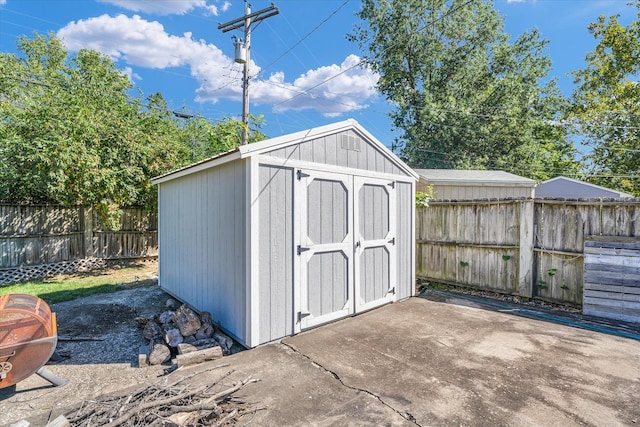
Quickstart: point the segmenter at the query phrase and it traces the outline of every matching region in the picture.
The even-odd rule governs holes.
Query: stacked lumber
[[[219,358],[230,353],[234,341],[222,332],[214,325],[212,315],[205,311],[197,313],[185,304],[180,305],[176,310],[169,309],[176,305],[169,300],[165,305],[168,309],[153,318],[144,318],[140,317],[136,319],[144,337],[149,345],[141,350],[139,360],[140,366],[162,364],[168,362],[174,357],[178,366],[189,365]]]

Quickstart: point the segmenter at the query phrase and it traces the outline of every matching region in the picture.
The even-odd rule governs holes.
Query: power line
[[[345,0],[341,5],[328,16],[317,25],[309,32],[295,43],[288,49],[271,62],[266,66],[261,69],[261,73],[268,69],[293,50],[316,31],[320,28],[326,23],[334,16],[344,7],[351,1],[349,0]]]
[[[330,77],[323,81],[309,88],[303,89],[308,92],[312,90],[358,67],[362,65],[367,61],[361,60],[356,64],[343,70],[335,75]],[[474,2],[476,0],[469,0],[461,5],[448,11],[445,14],[438,18],[438,20],[441,20]],[[428,25],[432,25],[437,21],[431,21],[419,28],[414,31],[414,34],[425,29]],[[295,99],[303,94],[299,94],[288,99],[275,104],[277,106]],[[388,47],[391,48],[399,44],[401,42],[397,42]]]

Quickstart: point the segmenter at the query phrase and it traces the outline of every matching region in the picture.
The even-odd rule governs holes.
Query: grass
[[[155,281],[149,278],[150,272],[154,270],[144,263],[127,263],[112,266],[108,269],[83,273],[60,275],[45,279],[0,286],[0,295],[21,293],[37,296],[49,304],[58,303],[92,295],[115,292],[137,286],[153,285]]]

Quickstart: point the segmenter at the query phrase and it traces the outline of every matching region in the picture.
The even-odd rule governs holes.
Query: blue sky
[[[174,110],[185,110],[214,120],[229,117],[240,117],[242,107],[241,94],[242,67],[233,62],[232,35],[242,36],[240,30],[224,34],[217,27],[244,14],[244,2],[239,0],[0,0],[0,52],[15,52],[17,36],[54,31],[72,52],[85,47],[98,50],[112,57],[144,95],[161,92]],[[356,21],[354,14],[360,7],[359,0],[274,0],[281,14],[262,21],[252,32],[251,63],[250,110],[253,115],[263,114],[266,121],[265,134],[273,137],[353,117],[383,143],[390,146],[395,135],[387,116],[389,105],[375,90],[376,75],[354,66],[362,56],[357,46],[345,40]],[[600,15],[621,14],[623,24],[635,19],[635,11],[626,5],[628,0],[494,0],[495,6],[504,18],[505,30],[514,37],[535,27],[550,41],[548,52],[553,62],[552,77],[556,78],[564,94],[569,96],[573,87],[570,71],[584,67],[584,55],[596,46],[586,27]],[[269,7],[270,1],[252,0],[252,11]]]

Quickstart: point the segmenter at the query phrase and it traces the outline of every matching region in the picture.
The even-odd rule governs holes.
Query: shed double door
[[[303,329],[334,320],[384,304],[395,300],[396,255],[395,244],[396,229],[395,210],[395,182],[388,180],[309,170],[298,170],[297,196],[300,219],[299,240],[295,250],[299,260],[299,309],[297,316],[298,328]]]

